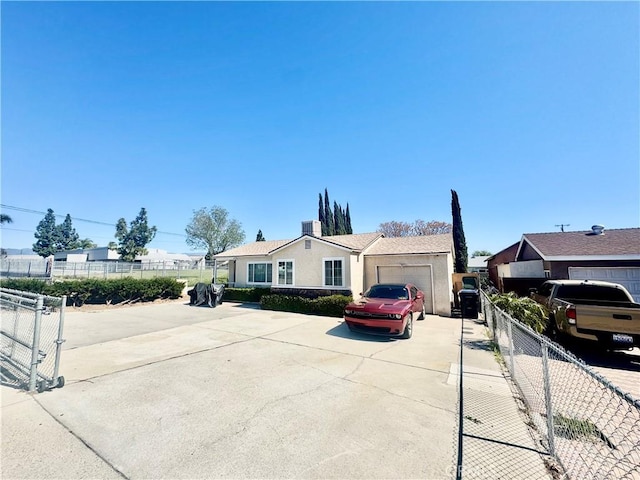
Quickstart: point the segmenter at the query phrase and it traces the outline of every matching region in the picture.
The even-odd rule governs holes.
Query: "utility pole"
[[[566,226],[570,226],[570,224],[557,224],[554,226],[562,228],[561,229],[561,232],[564,232],[564,227]]]

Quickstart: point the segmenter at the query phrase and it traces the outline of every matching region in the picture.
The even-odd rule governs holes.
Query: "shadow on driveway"
[[[362,334],[357,332],[351,332],[347,327],[346,323],[342,322],[326,332],[327,335],[354,340],[372,342],[383,343],[394,342],[398,340],[395,338],[380,336]]]

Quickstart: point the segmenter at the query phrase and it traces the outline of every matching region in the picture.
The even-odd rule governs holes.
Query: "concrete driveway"
[[[156,478],[386,478],[450,478],[454,462],[457,390],[454,382],[447,382],[452,364],[458,361],[460,320],[435,316],[416,322],[412,340],[388,340],[351,333],[340,319],[260,310],[250,305],[226,303],[214,309],[179,302],[91,312],[71,311],[66,315],[64,348],[60,371],[67,381],[65,387],[36,395],[2,386],[2,478]]]

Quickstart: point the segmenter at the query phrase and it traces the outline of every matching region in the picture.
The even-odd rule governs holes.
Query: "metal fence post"
[[[43,295],[38,295],[37,300],[35,314],[32,351],[32,355],[30,368],[29,391],[32,391],[36,389],[37,373],[37,366],[39,362],[38,355],[39,355],[40,331],[44,299]]]
[[[510,318],[506,318],[507,325],[507,329],[509,345],[510,367],[512,377],[516,378],[515,377],[514,356],[513,340],[512,331],[512,324]]]
[[[548,345],[543,340],[542,345],[543,380],[544,382],[544,394],[547,420],[546,418],[550,454],[555,457],[555,449],[554,426],[552,399],[548,363]]]
[[[53,382],[59,382],[59,376],[58,376],[60,360],[62,344],[65,340],[62,338],[63,332],[64,318],[67,296],[63,295],[60,309],[60,313],[58,331],[58,335],[56,341],[55,340],[56,346],[55,361],[53,377]]]

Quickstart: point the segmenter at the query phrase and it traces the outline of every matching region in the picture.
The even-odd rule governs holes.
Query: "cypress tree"
[[[321,232],[322,236],[326,236],[328,235],[328,231],[323,202],[322,194],[320,192],[319,195],[318,219],[321,223]]]
[[[341,206],[334,201],[334,225],[335,223],[334,230],[336,235],[344,235],[346,232],[344,216],[343,210],[342,210]]]
[[[350,215],[349,204],[347,203],[345,217],[346,234],[353,234]]]
[[[335,235],[334,216],[332,212],[331,207],[329,201],[328,192],[326,188],[325,189],[324,202],[324,206],[325,218],[327,225],[327,236],[331,236]]]
[[[461,210],[457,193],[455,190],[451,190],[452,196],[452,213],[453,233],[455,264],[454,269],[455,273],[467,273],[468,255],[461,215]]]

